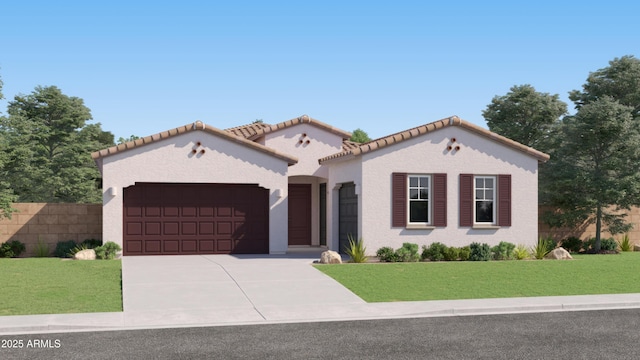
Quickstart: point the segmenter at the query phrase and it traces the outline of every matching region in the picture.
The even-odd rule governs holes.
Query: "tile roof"
[[[205,124],[200,121],[196,121],[195,123],[186,125],[173,129],[135,140],[113,146],[109,148],[94,152],[91,155],[94,160],[96,160],[118,153],[142,146],[150,144],[154,142],[170,138],[177,135],[191,131],[203,131],[257,150],[288,162],[289,165],[293,165],[299,162],[297,158],[277,151],[241,137],[233,134],[233,132],[224,131]]]
[[[266,134],[297,125],[306,123],[320,128],[342,137],[345,140],[351,138],[351,133],[342,130],[329,125],[318,120],[312,118],[307,115],[302,115],[302,116],[292,119],[276,124],[272,125],[268,125],[259,129],[255,129],[256,133],[246,138],[250,140],[254,140]],[[228,131],[233,131],[237,128],[231,128],[233,129],[228,129]]]
[[[235,135],[246,139],[250,138],[254,136],[259,132],[266,128],[270,127],[271,125],[263,123],[253,123],[249,124],[230,128],[223,130],[231,133]]]
[[[549,159],[549,155],[492,132],[473,124],[463,120],[456,116],[447,118],[423,125],[364,143],[352,148],[344,149],[344,151],[319,159],[320,164],[329,161],[349,157],[353,157],[383,148],[387,146],[407,140],[449,126],[458,126],[482,136],[522,152],[537,159],[541,162],[545,162]]]

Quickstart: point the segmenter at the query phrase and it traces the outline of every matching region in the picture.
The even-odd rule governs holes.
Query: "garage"
[[[234,254],[256,254],[269,252],[269,191],[257,185],[239,184],[202,184],[137,183],[123,190],[123,255]]]

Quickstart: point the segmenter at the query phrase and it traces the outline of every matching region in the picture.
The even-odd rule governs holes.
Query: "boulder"
[[[560,247],[553,250],[546,255],[545,258],[548,259],[564,260],[573,259],[569,252],[563,248],[561,247]]]
[[[320,259],[320,263],[323,264],[340,264],[342,263],[342,259],[339,253],[336,252],[331,250],[327,250],[322,253]]]
[[[640,251],[640,244],[635,244],[633,250],[634,251]]]
[[[72,257],[76,260],[95,260],[96,258],[96,254],[94,249],[87,249],[79,251]]]

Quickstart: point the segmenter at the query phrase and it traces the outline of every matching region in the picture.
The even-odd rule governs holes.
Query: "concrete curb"
[[[369,303],[355,306],[351,304],[313,311],[301,307],[290,312],[276,309],[260,309],[261,313],[273,314],[262,320],[244,320],[236,318],[222,318],[218,321],[192,321],[193,317],[185,316],[182,321],[177,321],[172,324],[152,323],[138,323],[132,320],[137,315],[124,312],[102,313],[8,316],[0,317],[0,335],[13,335],[47,333],[64,333],[94,331],[109,331],[151,329],[197,327],[279,324],[293,323],[371,320],[388,319],[513,314],[549,312],[640,309],[640,294],[622,294],[618,295],[600,295],[549,297],[464,300],[387,303]],[[175,314],[174,318],[180,318],[180,314]]]

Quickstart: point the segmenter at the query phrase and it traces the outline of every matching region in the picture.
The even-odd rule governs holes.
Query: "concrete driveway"
[[[350,308],[364,305],[364,301],[335,281],[312,267],[311,263],[318,255],[293,254],[284,256],[258,255],[131,256],[122,258],[122,276],[123,304],[125,321],[128,326],[151,325],[226,323],[252,323],[266,320],[276,321],[294,318],[312,320],[320,320],[329,313],[334,316],[341,312],[348,317]]]

